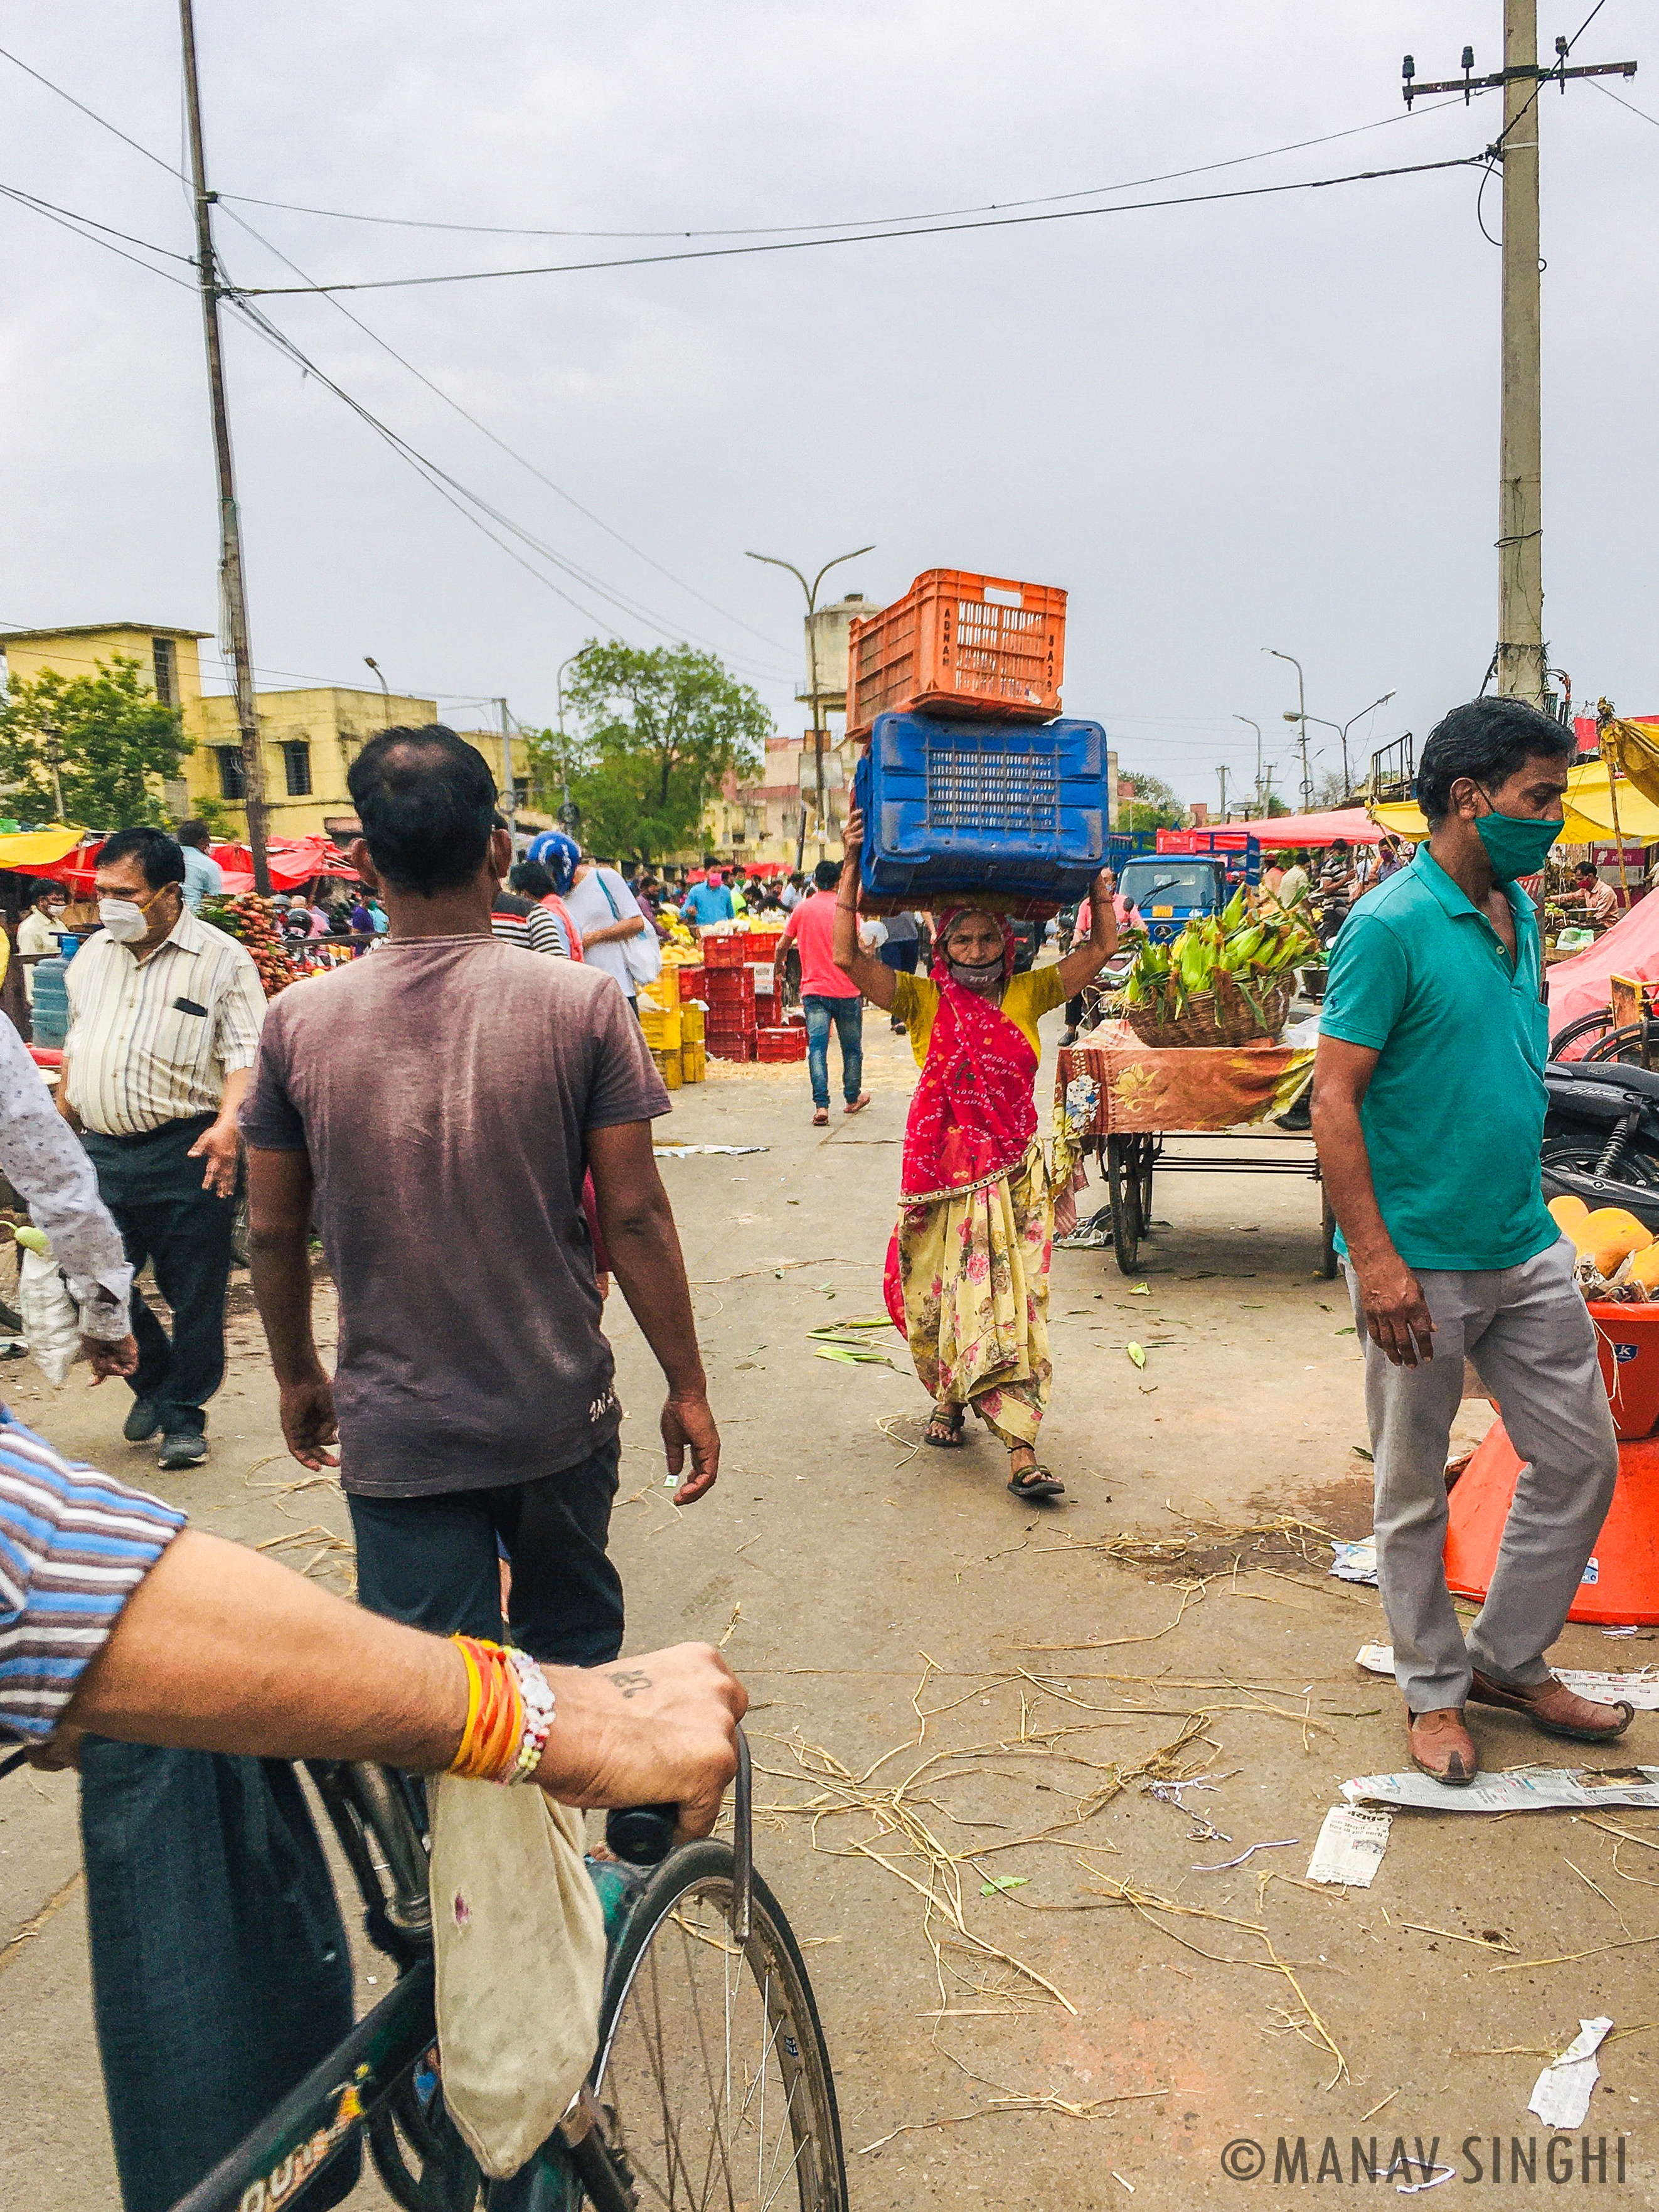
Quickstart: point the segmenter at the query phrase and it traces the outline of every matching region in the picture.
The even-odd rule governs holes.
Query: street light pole
[[[377,661],[374,657],[366,655],[364,659],[366,664],[376,676],[383,693],[383,728],[390,727],[389,690],[386,679]]]
[[[1263,648],[1271,655],[1286,660],[1296,668],[1298,678],[1298,710],[1295,718],[1286,714],[1285,720],[1295,719],[1300,724],[1299,738],[1303,766],[1302,790],[1304,811],[1310,811],[1312,789],[1307,749],[1307,718],[1305,711],[1305,688],[1302,665],[1295,657],[1274,648]]]
[[[264,765],[258,725],[245,588],[244,561],[222,369],[218,305],[220,293],[210,211],[215,198],[206,182],[191,0],[179,0],[184,82],[193,190],[198,281],[202,302],[213,435],[218,483],[221,546],[220,577],[241,750],[245,808],[256,891],[267,897],[271,891],[267,849]]]
[[[516,785],[511,749],[510,720],[507,697],[501,696],[495,701],[500,714],[501,763],[503,781],[501,790],[501,811],[507,820],[509,834],[516,834]]]
[[[816,798],[815,804],[822,859],[825,842],[826,805],[823,763],[824,736],[815,628],[813,623],[817,588],[830,568],[874,550],[872,544],[833,558],[823,565],[810,585],[802,571],[785,560],[750,551],[744,556],[760,562],[786,568],[801,585],[807,601],[806,631],[808,645],[810,687],[813,719]],[[805,836],[804,811],[796,858],[798,872],[803,863]]]
[[[580,651],[566,658],[556,672],[556,703],[560,742],[562,797],[561,820],[567,832],[570,830],[572,811],[569,784],[568,742],[566,738],[562,696],[562,677],[565,670],[581,656]]]
[[[1263,804],[1262,772],[1262,740],[1261,726],[1251,718],[1235,713],[1233,717],[1245,723],[1255,730],[1256,741],[1256,763],[1255,785],[1257,807],[1260,811]]]

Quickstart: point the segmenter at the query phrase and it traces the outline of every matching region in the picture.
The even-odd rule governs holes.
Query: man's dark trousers
[[[136,1138],[117,1138],[87,1131],[82,1140],[96,1170],[100,1195],[116,1221],[136,1277],[147,1261],[153,1261],[157,1284],[173,1312],[172,1341],[134,1285],[131,1304],[139,1364],[130,1382],[136,1398],[155,1401],[163,1434],[200,1433],[205,1429],[205,1404],[223,1381],[225,1308],[236,1200],[219,1197],[204,1188],[204,1158],[186,1156],[215,1117],[205,1115],[170,1122]]]
[[[357,1547],[358,1601],[369,1609],[440,1634],[461,1632],[494,1641],[502,1638],[498,1559],[505,1555],[513,1567],[508,1624],[513,1641],[544,1662],[587,1667],[606,1664],[620,1653],[625,1618],[621,1580],[606,1552],[609,1521],[617,1485],[619,1439],[613,1436],[579,1462],[527,1482],[412,1498],[348,1496]]]

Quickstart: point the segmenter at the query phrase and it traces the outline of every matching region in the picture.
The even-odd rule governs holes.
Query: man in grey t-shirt
[[[364,881],[383,889],[392,927],[378,954],[295,987],[273,1001],[241,1123],[248,1147],[254,1285],[281,1389],[283,1431],[294,1455],[310,1468],[338,1462],[357,1540],[360,1598],[375,1609],[434,1630],[500,1637],[497,1541],[512,1560],[513,1638],[539,1659],[594,1666],[617,1656],[623,1631],[621,1584],[605,1554],[622,1419],[580,1192],[590,1170],[613,1274],[669,1381],[661,1432],[686,1504],[714,1482],[720,1457],[675,1226],[652,1152],[651,1123],[670,1101],[617,981],[594,965],[531,958],[491,936],[491,903],[511,856],[507,833],[491,830],[495,790],[483,758],[446,729],[383,732],[355,761],[348,781],[364,831],[350,854]],[[331,1381],[312,1337],[308,1232],[313,1215],[340,1299],[339,1351]]]

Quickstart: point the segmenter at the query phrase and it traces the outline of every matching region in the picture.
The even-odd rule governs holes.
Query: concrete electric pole
[[[179,0],[184,82],[193,189],[198,280],[202,301],[213,434],[218,483],[221,546],[220,574],[223,621],[229,650],[241,750],[245,808],[256,891],[270,896],[263,756],[258,734],[246,598],[244,561],[223,378],[218,307],[220,289],[210,212],[215,198],[206,182],[191,0]]]
[[[1218,768],[1220,791],[1219,818],[1224,823],[1227,817],[1226,787],[1229,770],[1224,763]]]
[[[1503,200],[1498,608],[1496,678],[1498,690],[1554,713],[1542,623],[1541,411],[1540,201],[1540,128],[1545,86],[1553,81],[1565,96],[1568,79],[1636,75],[1635,62],[1567,66],[1571,46],[1600,9],[1593,9],[1572,40],[1556,38],[1554,66],[1540,71],[1537,58],[1536,0],[1504,0],[1504,69],[1495,75],[1475,78],[1473,47],[1462,49],[1462,78],[1419,83],[1412,55],[1403,60],[1404,97],[1408,110],[1415,96],[1462,92],[1467,104],[1475,90],[1503,89],[1504,130],[1486,154],[1501,165]]]
[[[1540,246],[1540,126],[1542,107],[1537,70],[1536,0],[1504,0],[1504,132],[1500,145],[1503,204],[1498,609],[1496,682],[1498,691],[1552,711],[1542,619],[1541,404]]]

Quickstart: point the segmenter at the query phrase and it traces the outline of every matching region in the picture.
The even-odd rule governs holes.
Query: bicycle
[[[276,2212],[360,2137],[381,2180],[403,2212],[473,2212],[481,2189],[506,2191],[529,2212],[697,2211],[712,2204],[757,2212],[793,2203],[801,2212],[847,2212],[846,2179],[836,2095],[825,2040],[799,1948],[772,1892],[753,1869],[750,1754],[740,1732],[732,1839],[672,1847],[672,1808],[646,1808],[610,1815],[606,1834],[622,1864],[595,1866],[611,1938],[594,2058],[585,2087],[525,2175],[488,2185],[442,2110],[423,1802],[416,1778],[372,1765],[306,1763],[362,1897],[368,1937],[397,1967],[396,1984],[343,2041],[174,2208],[174,2212]]]

